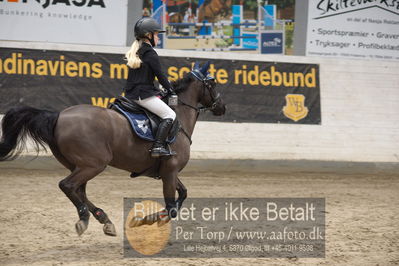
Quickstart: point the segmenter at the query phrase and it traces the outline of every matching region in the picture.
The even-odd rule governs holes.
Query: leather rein
[[[215,93],[209,80],[213,80],[214,78],[210,76],[206,76],[200,71],[195,69],[190,72],[195,78],[203,83],[202,92],[202,99],[204,96],[207,88],[212,100],[212,104],[208,107],[204,106],[198,107],[193,106],[184,102],[179,98],[178,101],[181,104],[195,110],[197,114],[196,120],[197,120],[200,113],[202,112],[211,111],[215,109],[217,105],[221,98],[220,93],[215,94]],[[184,127],[180,127],[183,133],[188,139],[190,143],[191,146],[192,143],[191,136],[182,128]]]
[[[196,107],[183,102],[179,97],[179,102],[183,105],[187,106],[197,111],[197,118],[199,114],[199,113],[207,111],[213,111],[216,107],[221,98],[219,93],[215,94],[213,90],[212,86],[209,81],[214,79],[214,78],[210,76],[205,76],[201,71],[197,70],[194,70],[189,73],[191,74],[197,79],[202,82],[204,86],[202,88],[202,97],[200,98],[203,98],[205,94],[205,89],[207,89],[210,95],[212,100],[212,104],[208,107],[204,106],[200,107]]]

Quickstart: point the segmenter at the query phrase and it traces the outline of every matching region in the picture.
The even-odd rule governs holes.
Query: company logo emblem
[[[386,11],[399,15],[399,4],[398,0],[359,0],[355,1],[339,0],[319,0],[316,7],[320,12],[320,16],[313,19],[319,19],[332,16],[353,12],[370,8],[379,8]]]
[[[103,8],[105,8],[104,0],[0,0],[0,2],[5,2],[26,3],[29,1],[34,1],[42,5],[43,8],[47,8],[50,5],[64,4],[67,6],[71,6],[71,5],[79,7],[87,6],[88,7],[95,6],[99,6]]]
[[[305,105],[305,96],[300,94],[288,94],[285,96],[286,100],[286,104],[283,109],[283,112],[286,117],[296,122],[306,117],[308,113],[308,109]]]
[[[282,44],[282,40],[280,38],[274,37],[276,38],[272,38],[274,39],[270,41],[264,41],[262,45],[264,46],[262,47],[280,47]]]
[[[149,129],[149,120],[147,119],[145,120],[136,120],[138,126],[142,131],[145,135]]]

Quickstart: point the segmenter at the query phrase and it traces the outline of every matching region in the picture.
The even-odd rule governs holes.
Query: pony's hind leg
[[[87,204],[83,201],[77,191],[80,186],[97,175],[103,171],[105,167],[97,168],[82,168],[76,167],[73,171],[69,176],[59,182],[59,187],[72,202],[77,209],[79,217],[79,221],[75,225],[76,230],[79,236],[87,229],[90,215]]]
[[[76,166],[70,162],[62,155],[57,146],[51,145],[50,144],[50,148],[54,156],[64,167],[68,169],[69,169],[72,173]]]
[[[78,192],[80,196],[84,203],[88,206],[89,210],[98,221],[102,224],[104,224],[103,230],[106,235],[112,236],[116,236],[116,230],[114,225],[111,221],[106,213],[100,208],[96,207],[93,203],[88,200],[86,193],[86,182],[79,187]]]

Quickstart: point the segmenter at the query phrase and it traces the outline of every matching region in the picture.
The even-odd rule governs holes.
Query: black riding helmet
[[[151,42],[152,46],[155,46],[153,35],[154,32],[161,32],[159,33],[165,32],[161,27],[158,22],[154,19],[149,17],[144,17],[136,22],[134,29],[135,36],[137,40],[141,39],[142,38],[146,38]],[[145,35],[149,33],[152,33],[150,38],[146,37],[148,36]]]

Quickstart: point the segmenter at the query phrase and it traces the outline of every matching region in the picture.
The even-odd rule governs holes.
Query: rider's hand
[[[168,90],[169,94],[173,95],[177,94],[176,93],[173,88],[171,88]]]
[[[166,89],[162,89],[161,88],[160,93],[159,95],[163,98],[167,96],[168,95],[168,91]]]

